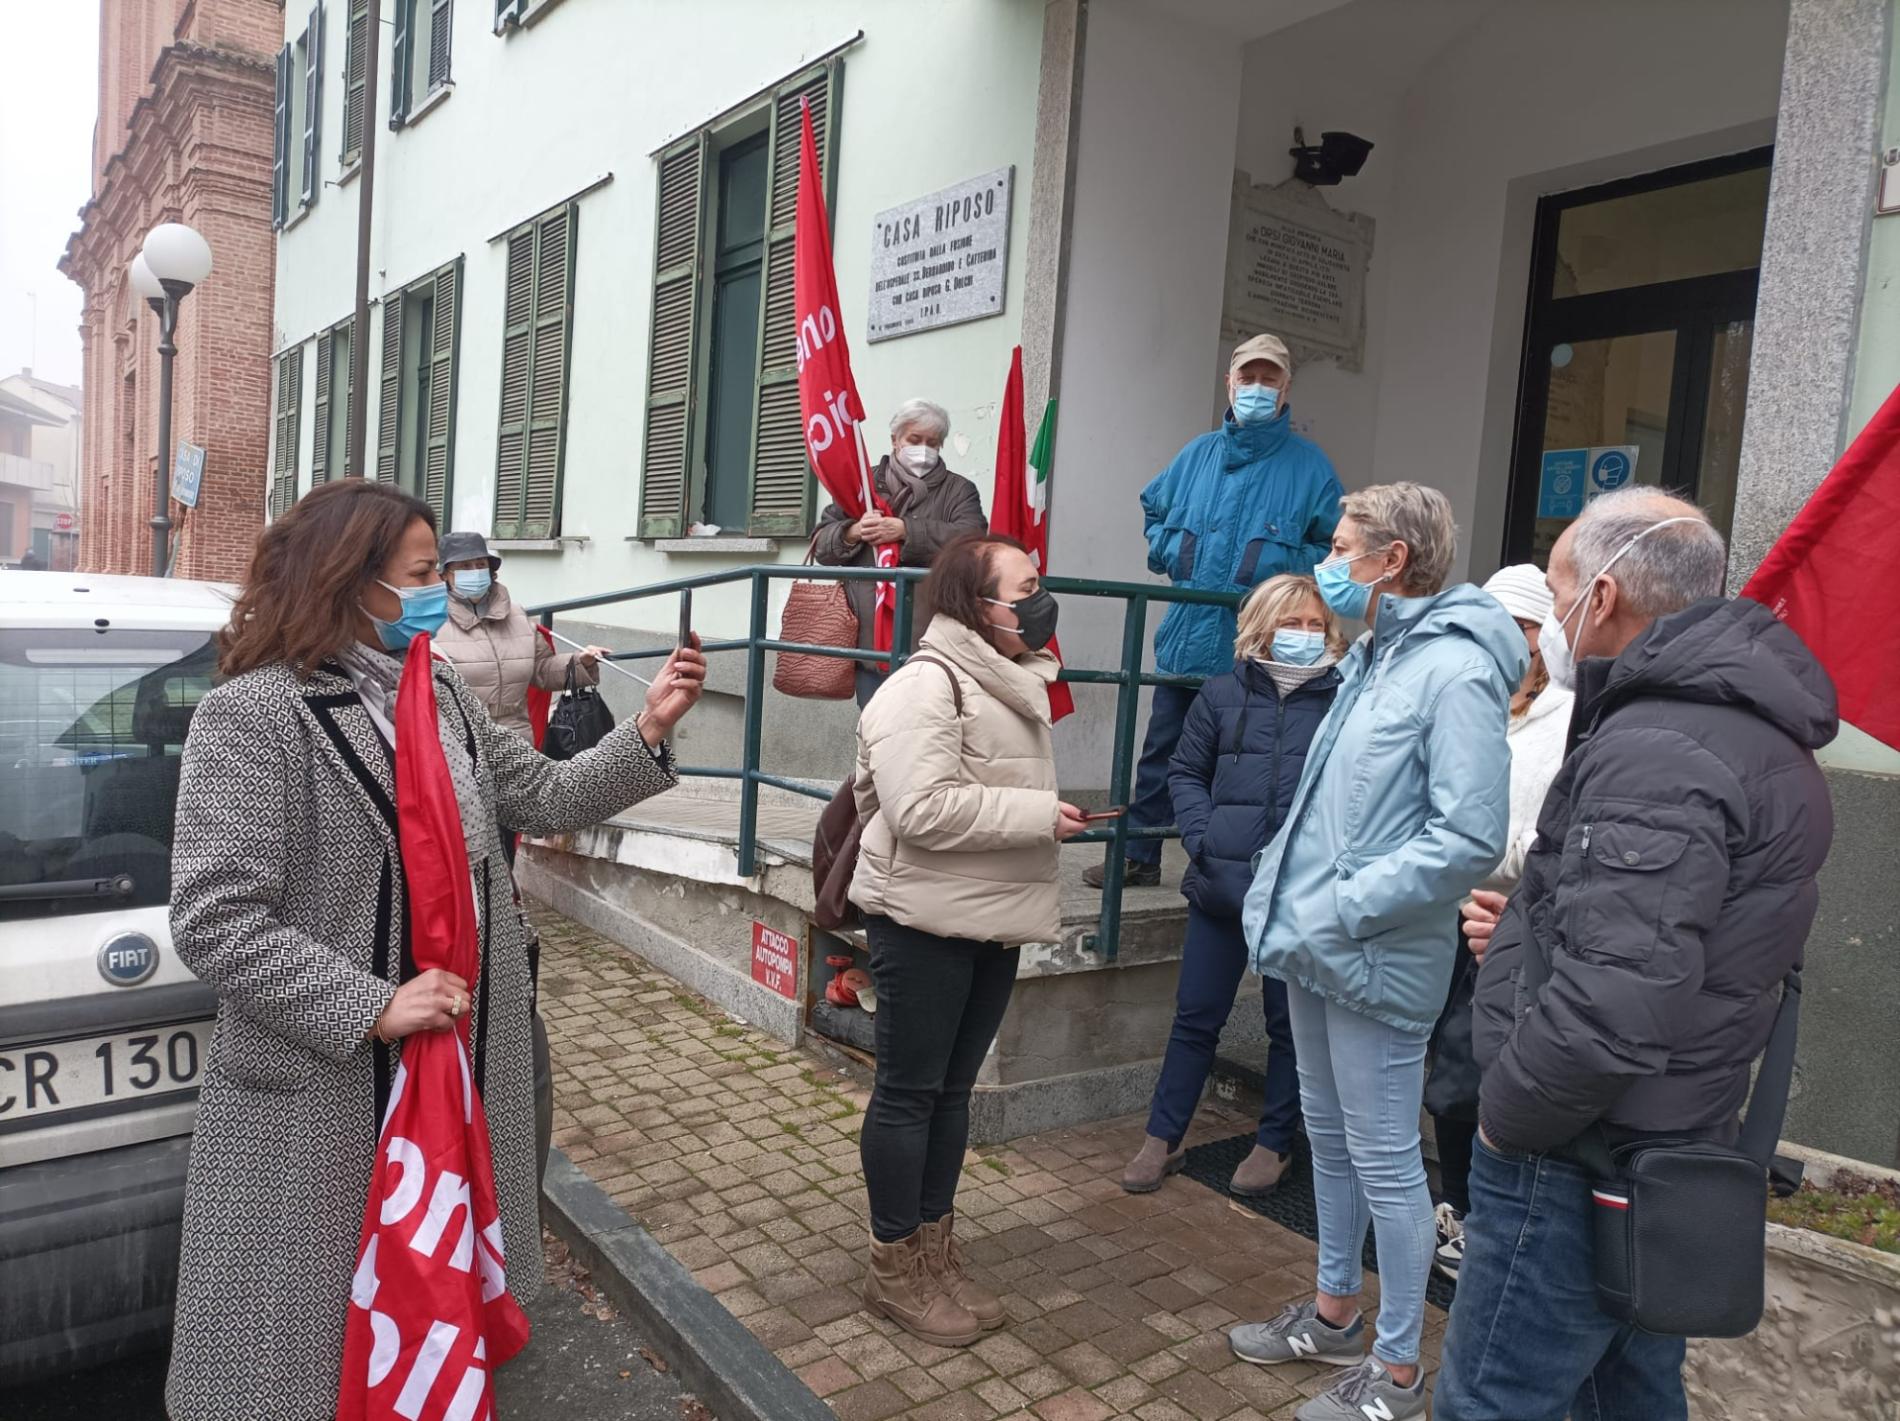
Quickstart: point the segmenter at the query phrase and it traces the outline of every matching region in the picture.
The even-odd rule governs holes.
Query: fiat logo
[[[110,938],[99,948],[96,961],[101,976],[112,985],[126,987],[142,984],[154,974],[159,963],[160,950],[154,941],[142,933],[123,933]]]

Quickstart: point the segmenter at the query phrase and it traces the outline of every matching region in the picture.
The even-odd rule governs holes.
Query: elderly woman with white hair
[[[1230,1343],[1241,1360],[1266,1365],[1314,1360],[1345,1368],[1336,1385],[1300,1406],[1297,1421],[1407,1421],[1427,1415],[1420,1351],[1426,1287],[1436,1245],[1433,1204],[1421,1159],[1419,1126],[1426,1048],[1459,954],[1457,906],[1502,860],[1509,830],[1510,760],[1506,738],[1510,702],[1529,661],[1526,639],[1500,601],[1468,584],[1445,587],[1455,555],[1456,532],[1449,501],[1436,490],[1401,482],[1347,494],[1329,558],[1314,573],[1320,593],[1335,613],[1371,626],[1343,660],[1335,704],[1309,750],[1290,810],[1258,862],[1242,913],[1256,971],[1285,981],[1312,1164],[1319,1232],[1317,1294],[1270,1321],[1234,1328]],[[1360,1301],[1363,1244],[1369,1224],[1377,1234],[1380,1309],[1369,1357]]]
[[[950,432],[949,415],[940,405],[916,398],[902,404],[891,419],[892,452],[872,472],[874,488],[889,514],[874,507],[855,521],[835,502],[825,509],[812,546],[817,563],[834,566],[872,566],[879,545],[900,545],[900,566],[928,568],[942,549],[960,537],[987,532],[987,523],[975,484],[946,468],[941,449]],[[859,622],[859,647],[868,650],[874,646],[875,583],[855,580],[846,584],[847,596]],[[882,684],[888,671],[860,662],[857,675],[857,701],[862,707]]]

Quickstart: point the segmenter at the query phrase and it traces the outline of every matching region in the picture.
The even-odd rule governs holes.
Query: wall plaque
[[[1296,363],[1330,358],[1349,371],[1361,370],[1364,356],[1366,274],[1372,250],[1375,222],[1369,216],[1333,211],[1318,188],[1294,179],[1275,185],[1252,185],[1245,173],[1235,173],[1222,334],[1230,343],[1267,331],[1285,339]]]
[[[1003,313],[1013,176],[1012,165],[878,213],[874,221],[867,339],[873,343]]]

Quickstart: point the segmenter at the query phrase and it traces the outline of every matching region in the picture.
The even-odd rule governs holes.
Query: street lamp
[[[172,361],[177,351],[174,341],[179,303],[212,271],[212,254],[203,236],[191,227],[177,223],[163,223],[147,234],[141,252],[132,260],[129,275],[135,289],[143,296],[160,320],[160,408],[154,515],[151,520],[154,576],[165,576],[168,572],[171,521],[169,517],[172,395]]]

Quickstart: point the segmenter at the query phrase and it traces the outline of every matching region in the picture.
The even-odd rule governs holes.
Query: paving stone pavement
[[[868,1093],[845,1075],[731,1018],[619,947],[540,907],[534,911],[543,939],[540,996],[556,1063],[555,1141],[846,1421],[907,1417],[936,1421],[1281,1421],[1338,1374],[1311,1363],[1267,1370],[1234,1361],[1225,1334],[1234,1322],[1264,1319],[1313,1288],[1314,1244],[1178,1176],[1153,1195],[1127,1196],[1116,1181],[1144,1133],[1138,1116],[1049,1133],[970,1153],[958,1198],[958,1230],[980,1277],[1002,1296],[1012,1322],[967,1350],[938,1349],[862,1312],[858,1297],[867,1237],[857,1138]],[[1190,1143],[1251,1129],[1250,1119],[1211,1101],[1197,1119]],[[1445,1317],[1429,1314],[1425,1348],[1434,1366]],[[1368,1277],[1368,1311],[1376,1304],[1376,1281]]]

